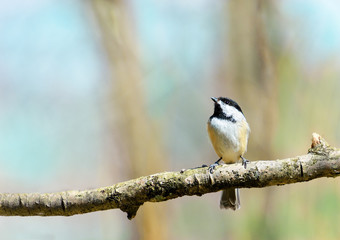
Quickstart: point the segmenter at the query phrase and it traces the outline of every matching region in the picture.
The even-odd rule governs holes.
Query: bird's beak
[[[211,97],[211,99],[215,102],[213,103],[217,103],[218,99],[214,97]]]

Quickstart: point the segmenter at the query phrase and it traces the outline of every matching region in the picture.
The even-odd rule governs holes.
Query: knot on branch
[[[133,219],[136,215],[140,205],[123,205],[125,206],[121,206],[120,208],[122,211],[127,213],[127,217],[129,220]]]
[[[312,142],[311,147],[308,151],[308,153],[310,153],[325,156],[329,156],[331,152],[335,151],[336,149],[332,147],[326,142],[324,138],[322,138],[319,134],[315,133],[312,133]]]

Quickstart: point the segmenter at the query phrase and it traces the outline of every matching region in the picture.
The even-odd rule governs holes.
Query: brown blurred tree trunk
[[[112,74],[112,110],[117,114],[118,118],[117,123],[112,123],[112,128],[115,133],[119,137],[116,137],[125,150],[126,162],[122,164],[129,170],[129,178],[151,174],[165,169],[164,164],[165,154],[162,148],[160,137],[153,121],[148,114],[148,110],[145,104],[144,85],[142,81],[142,77],[138,55],[138,46],[137,35],[134,27],[134,15],[128,1],[114,0],[93,0],[93,4],[100,27],[101,27],[103,40],[107,51],[110,67]],[[167,239],[167,226],[166,209],[162,206],[152,207],[146,203],[137,221],[137,230],[135,236],[136,239]],[[124,161],[124,155],[121,160]]]
[[[252,120],[251,125],[257,127],[252,129],[252,134],[257,138],[251,138],[249,145],[249,150],[255,158],[264,159],[272,159],[272,145],[274,138],[277,119],[277,81],[274,67],[273,58],[269,44],[266,22],[272,16],[267,13],[271,10],[270,2],[261,0],[253,1],[239,0],[241,1],[228,1],[227,10],[229,33],[228,31],[229,47],[229,51],[226,55],[230,57],[226,63],[226,71],[223,75],[227,79],[225,89],[227,89],[230,84],[235,93],[228,93],[237,95],[243,101],[242,105],[245,110],[246,117]]]
[[[240,100],[247,118],[250,122],[251,132],[248,149],[251,159],[270,159],[274,158],[273,147],[277,121],[277,78],[275,70],[274,58],[269,43],[270,41],[268,23],[274,23],[273,2],[264,0],[249,1],[245,0],[231,0],[226,5],[226,13],[228,25],[228,32],[227,39],[229,40],[227,57],[229,56],[225,63],[226,67],[223,74],[224,78],[225,89],[233,89],[228,94],[237,96]],[[266,197],[264,207],[264,218],[258,220],[266,226],[262,229],[268,229],[267,215],[271,212],[271,204],[272,188],[266,189]]]

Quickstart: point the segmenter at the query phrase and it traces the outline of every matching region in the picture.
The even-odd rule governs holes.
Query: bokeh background
[[[210,96],[227,96],[236,100],[241,106],[252,129],[246,156],[249,160],[276,159],[305,154],[310,145],[311,132],[319,132],[332,146],[340,146],[340,6],[336,0],[267,1],[228,0],[163,1],[149,0],[44,0],[10,1],[0,0],[0,192],[50,192],[94,188],[157,172],[178,170],[213,163],[217,158],[206,134],[206,122],[214,108]],[[312,182],[260,189],[242,189],[241,194],[242,209],[235,212],[219,210],[219,193],[205,195],[201,197],[185,197],[162,203],[147,203],[140,209],[136,218],[130,222],[124,213],[114,210],[69,217],[0,217],[0,239],[338,239],[340,232],[340,179],[319,179]]]

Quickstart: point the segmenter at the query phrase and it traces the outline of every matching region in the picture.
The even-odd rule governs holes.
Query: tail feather
[[[223,191],[220,202],[220,208],[223,209],[229,209],[236,210],[240,208],[240,202],[239,189],[237,188],[229,188],[231,189],[227,189],[223,190]]]

